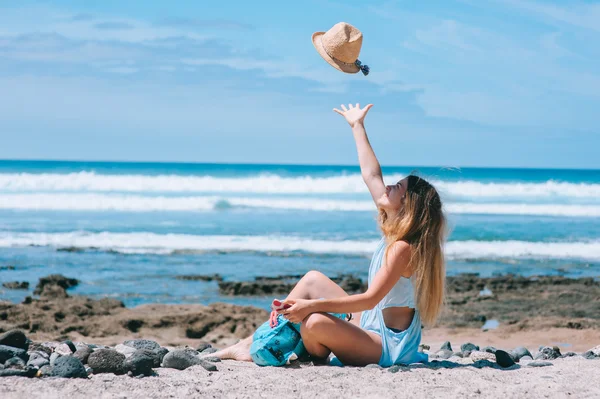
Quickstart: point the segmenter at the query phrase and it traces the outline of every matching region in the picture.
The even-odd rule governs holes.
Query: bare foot
[[[249,337],[243,340],[242,340],[236,344],[214,353],[208,355],[206,356],[217,357],[223,360],[228,359],[239,361],[247,361],[251,362],[250,349],[252,342],[252,337]]]

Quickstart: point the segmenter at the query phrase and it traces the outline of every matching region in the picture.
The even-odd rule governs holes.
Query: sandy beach
[[[472,274],[448,278],[447,306],[438,326],[424,329],[422,343],[430,357],[429,363],[382,369],[374,365],[365,368],[316,366],[309,362],[295,362],[284,368],[261,368],[252,363],[227,361],[212,363],[212,372],[199,365],[179,370],[166,367],[154,367],[151,376],[140,378],[110,373],[94,373],[88,368],[88,379],[0,377],[0,392],[3,398],[29,397],[43,391],[46,397],[279,397],[481,397],[599,397],[600,389],[593,381],[600,371],[600,334],[597,302],[600,297],[600,283],[592,279],[570,279],[559,277],[524,278],[513,276],[500,276],[482,279]],[[72,280],[53,277],[39,280],[39,297],[28,297],[20,304],[0,302],[0,331],[22,330],[33,342],[55,350],[62,340],[71,340],[80,349],[88,344],[113,347],[132,339],[152,340],[173,353],[188,347],[196,356],[203,356],[192,349],[210,346],[221,348],[251,334],[267,317],[267,310],[215,302],[209,306],[149,304],[127,309],[120,301],[105,298],[99,300],[67,294]],[[511,367],[503,368],[496,363],[489,347],[509,351],[523,346],[531,352],[532,358],[524,357]],[[445,357],[438,352],[447,340],[454,350]],[[492,319],[498,321],[498,327],[483,330],[482,324]],[[460,348],[467,343],[478,345],[480,350],[468,351]],[[555,354],[548,356],[538,352],[543,347]],[[276,278],[270,284],[280,284]]]

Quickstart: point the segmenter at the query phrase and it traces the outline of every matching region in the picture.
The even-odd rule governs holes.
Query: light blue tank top
[[[415,309],[414,291],[412,278],[399,277],[400,278],[384,298],[380,301],[378,305],[380,309],[383,309],[391,307],[407,307]],[[368,280],[370,286],[372,281],[384,262],[386,248],[387,248],[385,239],[382,239],[377,248],[374,254],[369,271],[369,275]]]

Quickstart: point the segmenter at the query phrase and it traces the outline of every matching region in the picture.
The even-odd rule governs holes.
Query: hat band
[[[349,66],[355,66],[359,68],[365,77],[369,74],[370,70],[370,69],[368,65],[363,65],[359,59],[357,59],[352,63],[348,63],[344,61],[338,59],[331,54],[330,54],[325,45],[321,42],[322,47],[326,54],[335,61],[342,64]]]

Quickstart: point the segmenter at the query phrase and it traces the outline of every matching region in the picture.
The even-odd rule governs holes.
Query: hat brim
[[[312,36],[312,42],[315,48],[321,57],[328,63],[333,67],[338,70],[345,73],[350,73],[354,74],[360,71],[360,68],[354,64],[350,64],[338,61],[329,56],[325,50],[322,41],[322,37],[326,32],[315,32]]]

